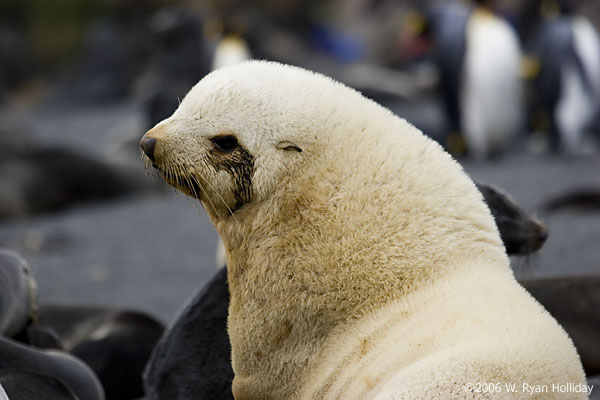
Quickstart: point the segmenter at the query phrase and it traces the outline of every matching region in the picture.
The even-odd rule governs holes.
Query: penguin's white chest
[[[505,22],[493,16],[481,16],[474,12],[467,25],[466,34],[466,46],[461,93],[461,111],[462,129],[469,149],[476,158],[485,158],[491,151],[503,149],[517,132],[521,124],[522,104],[522,84],[519,74],[521,52],[516,35]]]

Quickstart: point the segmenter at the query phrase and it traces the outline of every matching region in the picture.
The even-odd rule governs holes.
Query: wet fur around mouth
[[[159,175],[163,179],[170,185],[187,195],[202,201],[202,194],[204,190],[200,185],[197,178],[193,175],[187,176],[188,175],[179,174],[175,171],[170,169],[168,165],[166,169],[161,168],[157,163],[151,160],[146,155],[142,154],[145,164],[145,168],[147,169],[151,166]]]
[[[202,188],[198,183],[196,178],[193,176],[188,176],[176,175],[172,173],[164,171],[157,167],[159,173],[167,183],[178,189],[187,195],[202,201],[202,194],[204,190]]]
[[[254,158],[251,153],[242,146],[238,146],[232,153],[229,153],[225,156],[215,151],[208,151],[207,156],[210,164],[214,166],[218,170],[226,171],[230,175],[234,185],[233,194],[235,202],[231,208],[226,205],[229,210],[232,214],[241,208],[246,204],[252,201],[252,178],[255,169]],[[162,167],[142,153],[147,168],[151,165],[167,183],[188,195],[199,200],[208,199],[206,195],[205,188],[200,185],[199,180],[208,183],[201,175],[190,173],[184,173],[188,168],[182,167],[183,163],[179,159]],[[217,193],[220,198],[222,196]]]

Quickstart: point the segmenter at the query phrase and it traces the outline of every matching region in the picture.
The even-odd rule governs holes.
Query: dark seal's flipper
[[[229,294],[227,282],[227,271],[225,267],[218,271],[212,279],[193,299],[186,307],[175,323],[166,333],[156,347],[146,369],[144,381],[148,400],[188,400],[203,399],[218,400],[233,399],[231,387],[233,372],[231,364],[231,349],[227,332],[227,321],[229,301]]]
[[[59,380],[48,375],[25,371],[0,371],[0,400],[81,400]],[[4,388],[8,397],[3,398],[2,387]]]
[[[66,353],[53,350],[44,351],[27,346],[7,338],[0,337],[0,371],[19,371],[49,376],[59,381],[71,391],[80,399],[93,400],[104,400],[104,393],[99,381],[95,374],[88,366],[78,359]]]

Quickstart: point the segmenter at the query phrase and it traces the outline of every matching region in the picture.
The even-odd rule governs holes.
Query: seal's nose
[[[140,144],[141,147],[143,151],[150,160],[155,161],[154,156],[154,155],[156,140],[155,138],[145,136],[141,139]]]
[[[539,240],[538,238],[539,245],[538,249],[539,248],[544,244],[548,237],[548,228],[540,224],[539,231]]]

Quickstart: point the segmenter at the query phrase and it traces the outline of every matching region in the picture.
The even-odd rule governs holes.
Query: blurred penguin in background
[[[240,15],[236,15],[212,22],[214,31],[213,34],[218,37],[213,56],[211,68],[213,70],[230,65],[249,60],[252,58],[250,49],[245,39],[245,36],[248,30],[248,23],[244,17]]]
[[[428,23],[422,34],[427,35],[432,43],[432,58],[439,71],[439,89],[447,115],[448,127],[444,145],[453,155],[462,155],[465,151],[474,158],[483,159],[498,155],[505,151],[514,137],[522,131],[523,86],[520,74],[521,52],[517,34],[508,23],[494,13],[488,1],[481,0],[473,2],[472,7],[462,1],[438,1],[422,10]]]
[[[460,93],[462,77],[463,61],[465,53],[466,41],[465,33],[471,10],[463,2],[453,1],[446,1],[433,6],[425,11],[426,18],[428,22],[425,33],[429,35],[434,47],[432,56],[439,73],[439,89],[448,120],[448,126],[446,138],[443,143],[448,150],[457,156],[465,151],[465,145],[461,133]]]
[[[530,3],[523,16],[522,29],[523,40],[528,50],[528,54],[525,71],[527,77],[531,82],[531,123],[535,140],[531,142],[536,151],[552,150],[573,154],[591,151],[598,148],[599,141],[600,81],[600,39],[595,28],[587,18],[576,14],[577,2],[572,0],[537,0]]]
[[[511,142],[522,130],[523,86],[520,74],[521,50],[517,34],[507,22],[493,13],[489,0],[477,0],[467,23],[465,33],[466,43],[463,63],[460,93],[460,115],[462,132],[470,155],[477,159],[485,159],[502,153],[507,149]]]

